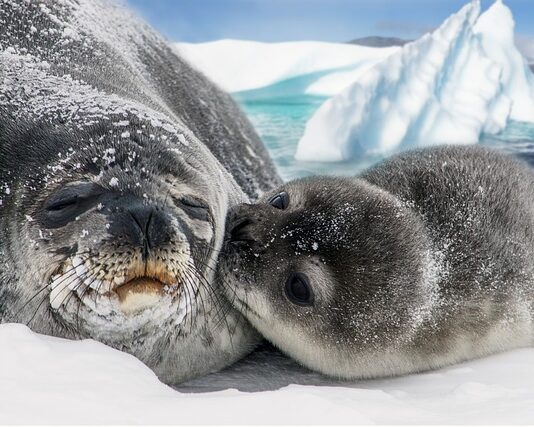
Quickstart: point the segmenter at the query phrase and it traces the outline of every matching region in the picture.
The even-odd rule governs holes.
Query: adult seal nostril
[[[134,222],[137,227],[133,227],[136,233],[141,235],[142,257],[143,261],[147,261],[150,251],[150,242],[149,229],[153,211],[153,207],[141,207],[143,208],[131,209],[127,209]]]
[[[148,206],[139,201],[116,210],[107,215],[110,224],[109,233],[117,239],[123,239],[128,242],[131,246],[142,248],[146,251],[153,247],[160,247],[171,242],[172,236],[172,227],[168,215],[152,206]]]
[[[151,248],[163,247],[165,245],[170,243],[172,238],[172,228],[168,216],[163,212],[155,207],[138,204],[138,206],[128,207],[127,211],[131,218],[130,225],[130,231],[129,235],[132,236],[131,241],[134,245],[137,244],[142,247],[142,254],[144,261],[148,258]]]

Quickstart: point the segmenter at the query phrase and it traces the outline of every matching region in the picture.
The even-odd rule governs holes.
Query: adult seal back
[[[534,345],[534,174],[526,164],[500,153],[479,147],[441,147],[405,153],[392,158],[354,178],[315,177],[289,182],[264,197],[255,205],[243,205],[231,211],[228,221],[228,242],[220,265],[228,296],[262,334],[283,351],[307,367],[338,378],[368,378],[406,374],[435,368],[509,349]]]
[[[0,6],[0,321],[27,323],[37,332],[75,339],[90,337],[135,355],[155,371],[162,380],[174,383],[223,368],[248,353],[257,341],[257,335],[223,297],[213,274],[223,238],[224,220],[230,206],[252,199],[280,182],[269,156],[253,129],[231,98],[178,57],[158,34],[118,4],[96,0],[34,1],[4,0]]]

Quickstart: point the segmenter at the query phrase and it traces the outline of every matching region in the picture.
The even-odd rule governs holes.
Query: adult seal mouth
[[[79,299],[107,299],[108,305],[113,301],[116,311],[125,315],[133,315],[146,309],[156,306],[166,297],[181,297],[186,285],[183,271],[174,273],[161,261],[156,262],[150,261],[144,264],[134,260],[129,268],[122,271],[105,271],[102,264],[92,265],[88,258],[84,261],[80,256],[67,260],[53,277],[50,286],[50,305],[52,309],[59,310],[70,301],[68,299],[73,291]]]
[[[225,217],[230,207],[258,196],[280,182],[269,156],[252,128],[233,100],[178,57],[158,34],[116,3],[87,0],[64,2],[6,0],[0,9],[0,212],[0,322],[24,322],[37,332],[74,339],[93,338],[139,357],[165,382],[176,383],[226,367],[250,351],[259,337],[225,299],[214,273],[223,238]]]
[[[121,304],[121,308],[123,312],[133,312],[141,310],[157,302],[166,292],[166,288],[173,286],[159,281],[157,279],[145,276],[132,279],[114,289],[118,296]]]

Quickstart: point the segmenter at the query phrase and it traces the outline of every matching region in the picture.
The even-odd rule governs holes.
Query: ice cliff
[[[232,92],[248,91],[272,85],[282,81],[305,75],[315,75],[316,79],[311,79],[312,84],[304,91],[309,94],[331,96],[348,86],[362,73],[398,50],[398,47],[376,48],[349,44],[306,41],[271,43],[225,39],[212,42],[195,44],[191,43],[175,43],[174,46],[178,54],[189,62],[225,90]]]

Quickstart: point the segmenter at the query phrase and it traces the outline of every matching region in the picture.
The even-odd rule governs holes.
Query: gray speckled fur
[[[35,1],[2,0],[0,4],[0,320],[28,323],[38,332],[72,338],[92,337],[135,355],[150,366],[164,381],[174,383],[220,369],[245,355],[257,343],[257,335],[226,303],[209,300],[208,290],[203,289],[205,301],[196,301],[196,316],[176,326],[172,313],[161,321],[155,318],[138,325],[99,327],[98,317],[82,306],[79,326],[49,309],[46,285],[58,264],[74,251],[101,249],[106,256],[116,255],[116,247],[104,230],[104,216],[92,211],[64,229],[49,231],[38,222],[44,199],[63,184],[74,181],[95,181],[112,194],[117,193],[161,207],[173,221],[182,223],[189,232],[183,248],[170,248],[171,253],[203,243],[212,248],[203,273],[215,289],[212,272],[224,229],[224,218],[229,207],[257,196],[280,182],[270,158],[252,127],[232,99],[176,55],[165,41],[149,27],[115,2],[95,0]],[[190,193],[207,200],[213,217],[209,227],[194,221],[166,199]],[[219,308],[227,315],[222,327],[215,313]],[[206,242],[194,233],[211,235]],[[119,177],[119,185],[111,186],[111,179]],[[176,226],[176,235],[185,231]],[[87,232],[91,239],[81,239]]]
[[[445,147],[408,152],[394,157],[368,170],[356,178],[313,177],[286,183],[254,205],[244,205],[234,209],[229,218],[230,223],[247,218],[253,221],[246,231],[254,241],[250,248],[230,253],[220,265],[228,280],[227,293],[236,297],[234,305],[242,311],[256,328],[283,351],[308,367],[326,374],[343,378],[364,378],[404,374],[438,367],[512,348],[534,345],[534,175],[528,166],[509,156],[481,147]],[[283,291],[286,279],[291,271],[301,271],[309,276],[315,296],[314,307],[300,307],[289,302]],[[266,204],[269,196],[283,190],[289,192],[290,204],[287,210],[278,210]]]

